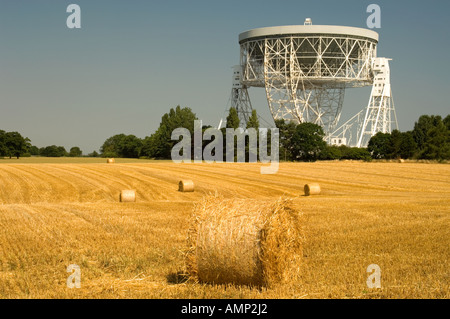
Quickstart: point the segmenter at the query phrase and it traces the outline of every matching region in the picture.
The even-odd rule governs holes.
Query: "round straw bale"
[[[398,159],[398,163],[404,163],[405,162],[404,159]]]
[[[120,194],[120,202],[135,202],[136,200],[136,194],[134,190],[122,190]]]
[[[115,159],[113,158],[108,158],[107,161],[108,165],[110,163],[115,163]]]
[[[305,184],[304,189],[305,196],[316,195],[320,194],[321,190],[320,185],[317,183],[312,183],[310,184]]]
[[[179,183],[179,191],[184,192],[193,192],[194,190],[194,184],[192,180],[181,180]]]
[[[232,199],[226,200],[221,197],[213,196],[207,196],[202,201],[195,205],[188,236],[188,244],[189,248],[186,254],[187,271],[191,277],[201,282],[220,284],[230,283],[255,286],[273,286],[277,284],[292,281],[298,270],[299,259],[301,255],[301,235],[300,214],[292,208],[292,202],[284,199],[274,201],[261,201],[245,199]]]

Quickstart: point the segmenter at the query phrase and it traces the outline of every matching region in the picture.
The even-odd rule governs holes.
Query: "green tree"
[[[120,144],[122,139],[127,135],[123,134],[117,134],[113,136],[112,136],[105,140],[103,144],[100,149],[101,154],[105,157],[119,157],[119,151],[120,153],[119,146]]]
[[[392,159],[393,158],[401,158],[400,150],[403,141],[402,134],[399,130],[394,130],[391,132],[390,143],[388,153],[388,157]]]
[[[234,107],[229,108],[229,113],[226,119],[226,127],[221,129],[223,136],[224,145],[223,146],[223,158],[225,162],[226,160],[227,148],[227,143],[230,143],[227,140],[226,135],[227,137],[226,130],[229,129],[234,129],[234,130],[238,129],[240,124],[240,120],[237,111]],[[233,143],[234,161],[238,160],[237,159],[237,138],[235,135]]]
[[[142,147],[143,141],[139,138],[133,135],[117,134],[107,139],[103,144],[100,149],[103,157],[115,157],[134,158],[138,158],[140,154]]]
[[[171,108],[169,112],[163,115],[161,121],[159,128],[151,136],[144,139],[141,152],[142,156],[157,158],[164,158],[169,159],[171,156],[171,151],[173,147],[178,141],[171,140],[171,136],[173,131],[178,128],[184,128],[188,129],[193,140],[194,128],[194,121],[198,119],[189,107],[182,108],[178,105],[175,109]]]
[[[427,141],[421,154],[421,158],[428,159],[432,159],[441,160],[450,159],[450,132],[442,121],[436,124],[436,126],[431,128],[428,132],[427,137]]]
[[[32,145],[30,148],[30,155],[35,156],[41,155],[39,153],[39,148],[36,146]]]
[[[69,156],[72,157],[80,157],[82,156],[82,152],[80,148],[78,147],[72,147],[69,152]]]
[[[389,159],[391,155],[392,151],[391,150],[391,134],[387,133],[378,132],[378,133],[371,137],[371,138],[368,143],[368,148],[367,148],[373,159]]]
[[[340,159],[357,160],[370,161],[372,160],[371,155],[367,149],[366,148],[350,147],[348,147],[344,145],[340,146],[342,154]]]
[[[63,146],[58,146],[58,148],[57,146],[58,152],[60,156],[61,157],[68,156],[68,152],[66,150]]]
[[[7,152],[5,137],[6,139],[6,132],[2,130],[0,130],[0,156],[6,156]]]
[[[96,151],[94,150],[93,152],[88,154],[88,157],[100,157],[100,154]]]
[[[417,146],[419,153],[423,151],[428,141],[428,133],[430,129],[437,126],[439,122],[443,122],[441,116],[430,115],[421,115],[415,125],[412,134]]]
[[[41,156],[50,157],[62,157],[67,155],[67,153],[64,147],[62,146],[51,145],[40,149],[39,152]]]
[[[443,121],[445,126],[446,126],[447,130],[450,130],[450,114],[446,116]]]
[[[413,137],[413,135],[411,131],[407,131],[409,132],[402,132],[401,135],[401,141],[399,146],[398,153],[399,157],[405,159],[412,158],[417,151],[417,145]]]
[[[151,157],[155,157],[163,152],[162,145],[160,142],[162,139],[160,135],[161,133],[157,131],[155,133],[150,136],[145,137],[143,141],[143,145],[141,149],[141,156]]]
[[[237,111],[234,107],[231,107],[229,110],[229,114],[226,119],[226,128],[231,128],[236,129],[239,127],[240,123],[240,122]]]
[[[256,110],[252,110],[252,113],[247,123],[246,129],[247,128],[256,128],[254,129],[258,130],[260,125]]]
[[[142,146],[143,143],[141,139],[133,135],[127,135],[120,140],[119,145],[119,155],[120,157],[129,158],[138,158],[140,154]]]
[[[296,124],[290,121],[286,122],[283,118],[279,120],[275,120],[275,124],[279,131],[280,144],[280,148],[279,152],[280,158],[286,161],[291,161],[295,159],[294,156],[293,143],[292,139],[294,134],[296,130]]]
[[[422,115],[415,124],[414,129],[412,133],[415,141],[417,144],[417,157],[423,159],[435,159],[440,160],[449,158],[448,151],[450,142],[448,139],[450,123],[450,115],[448,115],[443,119],[438,115]]]
[[[321,126],[313,123],[302,123],[298,125],[297,124],[294,135],[292,137],[292,143],[293,153],[296,159],[304,161],[316,161],[319,157],[322,152],[326,149],[327,145],[324,139],[325,135]]]
[[[4,133],[4,147],[6,151],[6,156],[8,156],[12,159],[12,156],[17,157],[17,160],[23,154],[27,153],[29,151],[30,145],[31,147],[30,141],[28,138],[24,138],[20,133],[16,132],[6,132],[8,133]]]
[[[256,147],[257,148],[252,151],[250,148],[249,140],[250,140],[248,136],[246,136],[246,161],[250,161],[250,158],[258,158],[259,156],[258,152],[259,140],[260,136],[259,135],[259,121],[258,116],[256,110],[252,110],[252,113],[249,119],[248,119],[246,127],[247,129],[252,128],[256,130]],[[267,145],[269,150],[271,145]]]
[[[323,152],[322,151],[319,157],[319,160],[338,160],[342,158],[342,151],[343,153],[342,147],[347,147],[343,145],[341,146],[332,145],[330,146],[327,145],[327,146]]]

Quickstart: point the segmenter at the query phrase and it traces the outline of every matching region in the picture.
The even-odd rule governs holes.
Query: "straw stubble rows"
[[[334,162],[308,163],[281,163],[277,175],[260,175],[260,164],[176,164],[168,162],[107,163],[0,164],[0,298],[267,298],[362,298],[371,297],[403,298],[408,297],[449,298],[450,216],[450,166],[441,164]],[[291,198],[295,208],[303,213],[303,255],[299,263],[300,276],[296,281],[274,288],[262,289],[236,285],[213,285],[185,281],[185,253],[191,213],[195,203],[209,193],[218,193],[226,199],[253,199],[275,201],[281,197]],[[381,289],[368,289],[366,267],[371,264],[378,264],[382,270]],[[71,264],[79,264],[81,272],[81,288],[67,289],[67,266]],[[119,203],[119,194],[124,189],[136,189],[136,202]],[[320,183],[321,195],[305,197],[303,186],[308,183]],[[185,193],[178,191],[178,182],[183,179],[195,181],[195,192]]]

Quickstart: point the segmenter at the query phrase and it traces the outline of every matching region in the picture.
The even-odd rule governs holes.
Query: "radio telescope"
[[[340,26],[312,25],[311,19],[306,19],[304,25],[281,26],[253,29],[239,34],[241,77],[241,83],[244,88],[255,87],[265,87],[269,108],[274,120],[282,119],[298,123],[311,122],[322,126],[327,137],[329,144],[340,118],[344,99],[345,89],[373,85],[375,76],[373,66],[377,55],[378,33],[368,29]],[[374,114],[373,109],[377,107],[373,102],[370,114]]]

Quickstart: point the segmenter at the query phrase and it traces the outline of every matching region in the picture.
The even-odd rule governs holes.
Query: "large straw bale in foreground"
[[[292,208],[292,204],[289,200],[267,201],[261,201],[246,199],[232,199],[226,200],[217,196],[208,196],[195,206],[188,238],[189,250],[187,254],[187,272],[194,278],[202,282],[218,283],[229,283],[259,286],[270,286],[292,280],[297,273],[301,251],[301,237],[299,213]]]

